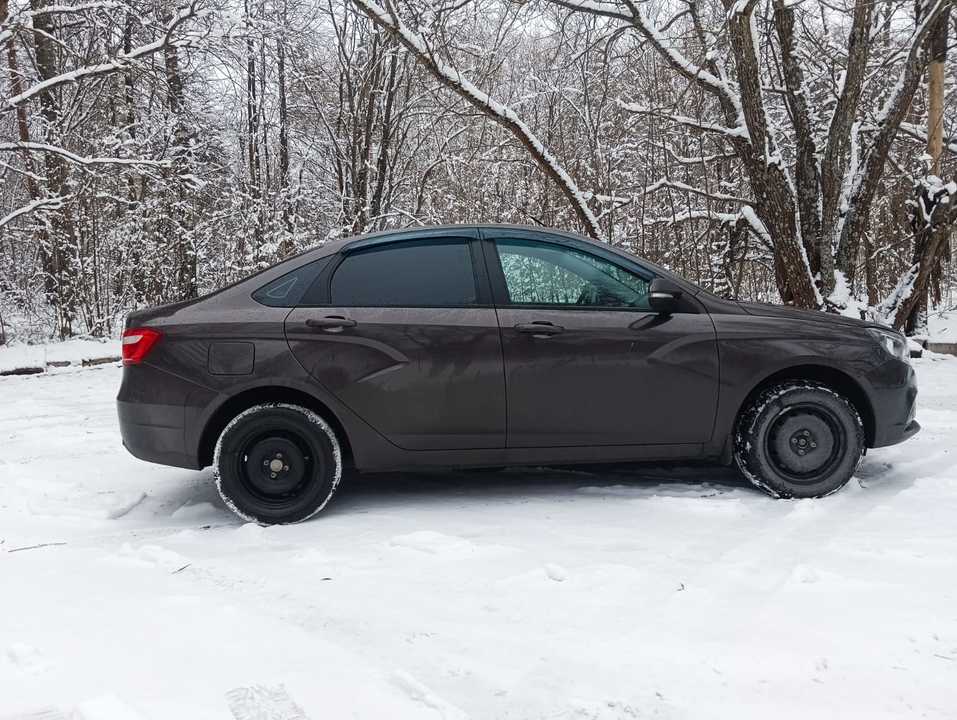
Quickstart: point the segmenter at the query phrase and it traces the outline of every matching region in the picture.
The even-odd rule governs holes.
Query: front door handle
[[[530,334],[536,337],[546,337],[556,335],[564,332],[564,328],[547,321],[534,321],[529,323],[521,323],[514,326],[514,329],[518,332],[526,334]]]
[[[341,331],[343,328],[354,327],[358,324],[355,320],[341,316],[328,316],[320,318],[310,318],[305,321],[305,324],[312,329],[328,331]]]

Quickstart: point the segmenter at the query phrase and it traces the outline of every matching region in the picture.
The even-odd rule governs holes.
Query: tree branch
[[[198,10],[198,5],[204,0],[191,0],[189,5],[174,16],[166,26],[162,36],[155,41],[135,48],[128,53],[120,52],[114,59],[98,64],[81,67],[49,78],[12,97],[0,98],[0,113],[13,111],[18,106],[45,92],[62,85],[75,83],[83,79],[106,75],[126,68],[136,61],[161,51],[172,42],[172,36],[180,26],[205,12]]]
[[[63,148],[47,144],[34,142],[19,142],[15,143],[0,143],[0,152],[20,152],[24,151],[56,154],[76,164],[84,166],[107,165],[121,165],[160,168],[169,168],[173,164],[169,161],[161,161],[126,158],[104,157],[88,157],[77,155]]]
[[[437,57],[422,36],[408,28],[394,11],[385,9],[373,0],[353,0],[356,6],[379,27],[393,36],[442,84],[508,131],[526,148],[541,170],[558,185],[588,233],[597,240],[601,234],[599,222],[587,203],[585,194],[538,137],[510,107],[496,100],[482,91],[456,69]]]

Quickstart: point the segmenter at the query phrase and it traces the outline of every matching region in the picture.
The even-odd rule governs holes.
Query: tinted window
[[[326,257],[310,263],[288,273],[260,288],[253,293],[252,298],[263,305],[275,307],[294,307],[299,303],[306,291],[330,261],[332,257]]]
[[[649,310],[647,297],[650,280],[597,256],[563,246],[531,241],[501,240],[496,243],[511,304],[556,305],[586,307],[623,307]]]
[[[416,241],[360,251],[347,255],[333,275],[331,286],[331,304],[338,306],[448,307],[474,304],[478,301],[469,245],[465,242],[447,241]]]

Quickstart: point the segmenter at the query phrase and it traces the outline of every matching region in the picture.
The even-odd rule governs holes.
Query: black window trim
[[[649,282],[659,276],[637,263],[628,263],[613,253],[606,253],[586,245],[562,237],[525,231],[510,231],[505,230],[487,234],[483,233],[483,246],[486,257],[486,269],[489,274],[495,306],[502,308],[559,311],[594,312],[623,312],[649,314],[654,314],[654,310],[631,307],[572,305],[549,303],[511,303],[497,245],[497,241],[534,242],[566,249],[600,259],[624,271],[638,275]]]
[[[308,303],[300,302],[297,307],[306,308],[341,307],[372,308],[443,309],[490,309],[494,307],[486,265],[479,238],[474,234],[467,234],[454,232],[430,233],[425,235],[405,234],[387,241],[363,242],[348,245],[341,249],[305,292],[303,298],[311,296],[315,288],[319,297],[319,303]],[[346,306],[333,304],[331,297],[331,284],[335,273],[348,256],[352,255],[387,251],[392,247],[405,245],[452,244],[466,244],[469,250],[476,293],[477,302],[469,304],[418,304],[414,305],[406,304],[395,305],[389,304],[352,305]]]

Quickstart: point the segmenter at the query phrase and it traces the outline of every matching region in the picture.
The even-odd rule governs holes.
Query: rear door
[[[503,229],[484,231],[490,276],[502,331],[507,389],[508,447],[619,445],[682,445],[710,441],[718,396],[718,362],[714,328],[709,316],[693,298],[686,298],[681,311],[665,317],[651,311],[646,298],[653,273],[592,246],[530,231]]]
[[[360,242],[346,249],[323,273],[286,321],[286,335],[295,357],[317,381],[397,446],[411,450],[493,448],[505,447],[505,395],[501,341],[482,256],[474,230],[420,232],[387,241]]]

